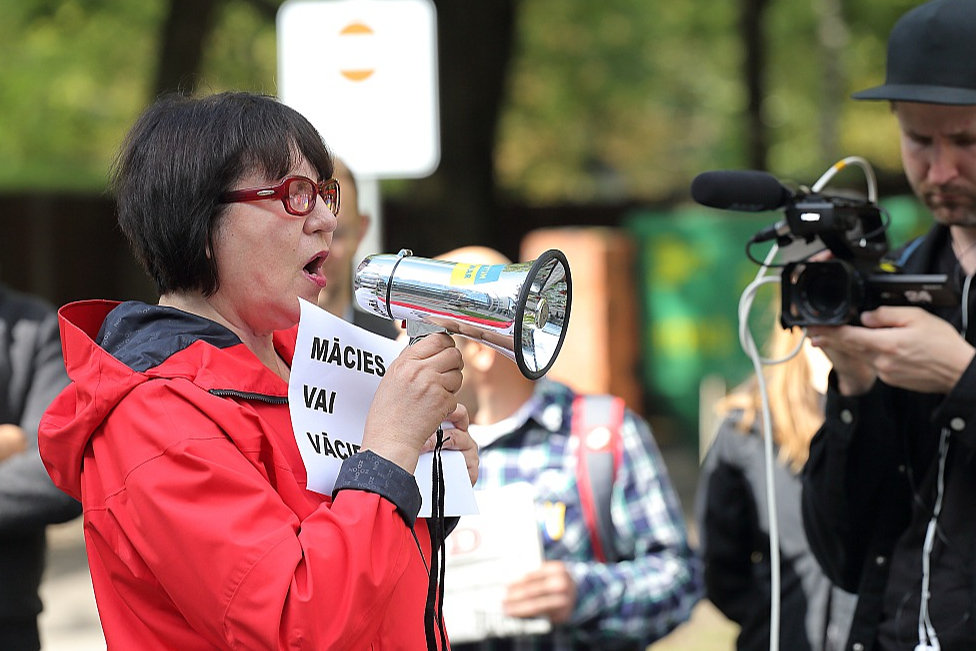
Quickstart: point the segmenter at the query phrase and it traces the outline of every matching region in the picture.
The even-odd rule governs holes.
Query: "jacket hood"
[[[42,458],[55,484],[75,499],[81,499],[81,472],[86,448],[91,437],[122,398],[138,385],[159,378],[186,379],[207,391],[227,390],[287,399],[287,384],[271,371],[254,362],[254,356],[234,333],[216,322],[172,308],[136,302],[94,300],[68,304],[58,311],[64,360],[71,383],[55,400],[44,415],[39,432],[39,445]],[[276,332],[275,347],[290,364],[294,350],[294,337]]]

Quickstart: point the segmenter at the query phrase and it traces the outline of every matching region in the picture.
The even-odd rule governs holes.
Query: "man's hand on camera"
[[[842,395],[849,396],[861,395],[869,391],[877,379],[875,370],[861,350],[852,346],[850,342],[850,331],[861,329],[854,326],[809,326],[807,330],[812,345],[822,349],[830,361],[838,382],[838,389]]]
[[[972,360],[976,351],[948,322],[917,307],[884,306],[861,315],[863,327],[845,326],[834,328],[812,327],[808,330],[813,344],[822,348],[831,360],[838,375],[839,389],[843,395],[859,395],[870,389],[876,376],[890,386],[928,393],[949,393]]]
[[[963,338],[950,323],[920,308],[914,307],[882,307],[862,315],[862,322],[866,327],[875,329],[880,347],[874,364],[880,378],[889,385],[916,391],[947,394],[956,385],[976,353],[976,349]]]

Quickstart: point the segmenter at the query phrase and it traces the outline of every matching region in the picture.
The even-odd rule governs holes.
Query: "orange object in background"
[[[520,260],[532,260],[551,247],[566,254],[572,277],[572,307],[567,335],[559,355],[548,375],[571,386],[578,391],[588,393],[608,393],[622,397],[630,408],[642,414],[643,394],[638,371],[642,356],[639,348],[638,297],[634,282],[635,268],[633,243],[623,230],[605,227],[563,227],[539,229],[527,234],[521,243]]]

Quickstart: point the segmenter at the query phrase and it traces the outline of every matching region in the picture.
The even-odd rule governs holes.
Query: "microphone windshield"
[[[699,174],[693,181],[691,187],[691,195],[696,202],[709,207],[735,211],[758,212],[778,209],[787,204],[794,196],[792,192],[769,173],[760,171],[710,171]]]

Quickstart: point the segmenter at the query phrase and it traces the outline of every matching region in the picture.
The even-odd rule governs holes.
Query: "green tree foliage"
[[[165,18],[167,3],[161,0],[0,0],[0,95],[0,188],[15,189],[45,188],[102,191],[112,159],[128,127],[153,96],[152,86],[157,66],[160,29]],[[274,23],[246,2],[227,2],[205,51],[204,72],[198,85],[214,91],[236,88],[274,92],[275,42]]]
[[[495,173],[502,195],[531,203],[639,200],[661,201],[685,196],[689,178],[703,169],[745,167],[743,44],[738,31],[739,3],[725,0],[568,2],[564,0],[520,0],[514,52],[495,150]],[[118,142],[139,111],[151,100],[168,3],[164,0],[0,0],[0,188],[52,188],[101,191]],[[832,0],[839,8],[838,23],[825,23],[821,0],[805,3],[771,0],[764,28],[770,50],[762,115],[768,130],[770,171],[810,183],[832,162],[827,155],[862,155],[884,170],[899,169],[895,126],[884,105],[848,101],[849,92],[882,81],[885,37],[898,16],[915,3],[911,0],[861,0],[855,4]],[[276,93],[274,0],[221,0],[198,78],[187,83],[207,90],[244,89]],[[822,117],[830,105],[837,106],[838,120],[824,132]],[[833,60],[823,45],[840,38]],[[394,193],[409,189],[409,182],[389,186]],[[832,86],[828,81],[830,68],[837,73]],[[461,58],[465,53],[440,53]]]
[[[704,169],[747,167],[744,62],[745,44],[739,31],[740,2],[705,0],[678,3],[641,0],[605,0],[599,3],[568,3],[561,0],[527,0],[522,3],[516,57],[496,155],[500,181],[507,190],[534,203],[628,199],[657,200],[684,196],[689,179]],[[897,18],[916,1],[862,0],[856,3],[822,0],[801,3],[772,0],[762,26],[768,51],[762,114],[769,148],[767,163],[772,172],[809,184],[841,156],[860,155],[892,174],[900,169],[895,125],[885,103],[858,103],[847,98],[850,92],[882,82],[887,34]],[[839,114],[835,123],[824,123],[823,115],[833,106]]]
[[[735,127],[744,105],[737,69],[739,48],[734,30],[734,3],[712,0],[692,2],[649,2],[645,0],[604,0],[600,2],[566,2],[562,0],[529,0],[522,2],[516,56],[495,161],[502,185],[533,203],[663,197],[687,185],[688,178],[702,168],[736,164],[740,143]]]
[[[0,187],[101,188],[112,155],[127,123],[146,99],[146,86],[152,59],[153,31],[158,22],[160,3],[105,0],[56,2],[0,0],[0,66]]]
[[[878,168],[893,173],[900,169],[896,123],[888,117],[888,103],[852,101],[849,93],[883,83],[887,36],[897,18],[918,2],[910,1],[863,1],[856,3],[833,1],[841,10],[838,23],[822,24],[823,16],[819,10],[828,0],[815,0],[809,3],[773,2],[766,31],[771,47],[768,92],[765,102],[765,114],[771,137],[769,164],[770,170],[810,185],[837,158],[850,155],[861,155]],[[839,113],[838,121],[828,133],[823,132],[821,119],[834,105]],[[837,40],[836,61],[829,60],[822,46],[824,41]],[[838,78],[834,87],[827,78],[830,66],[836,66]]]

